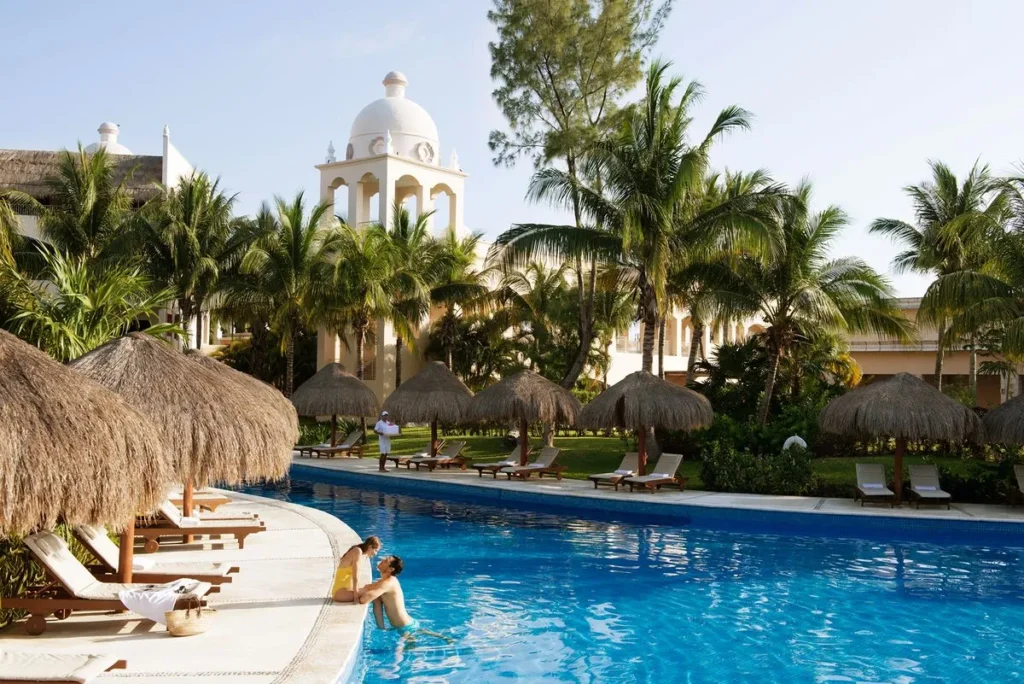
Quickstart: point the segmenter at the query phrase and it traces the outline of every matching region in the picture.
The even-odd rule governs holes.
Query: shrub
[[[812,485],[813,477],[809,453],[805,449],[798,447],[757,455],[746,449],[740,450],[728,443],[715,443],[709,451],[705,452],[701,467],[701,478],[706,488],[714,491],[785,495],[805,494]]]

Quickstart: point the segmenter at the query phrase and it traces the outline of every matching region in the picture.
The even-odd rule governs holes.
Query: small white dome
[[[88,153],[93,153],[102,148],[109,154],[120,155],[133,155],[132,151],[123,145],[118,143],[119,127],[115,123],[107,121],[101,124],[97,130],[100,134],[100,140],[86,147],[85,150]]]
[[[439,154],[439,139],[436,125],[429,113],[421,106],[405,97],[405,90],[409,80],[400,72],[392,71],[384,78],[385,96],[367,105],[356,117],[352,125],[346,159],[360,158],[382,154],[387,150],[387,136],[391,136],[393,153],[405,157],[409,157],[425,163],[438,164]]]

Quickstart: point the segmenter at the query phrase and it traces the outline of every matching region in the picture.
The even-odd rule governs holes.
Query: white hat
[[[382,411],[381,414],[383,416],[387,416],[389,415],[388,411],[384,410],[386,411]]]

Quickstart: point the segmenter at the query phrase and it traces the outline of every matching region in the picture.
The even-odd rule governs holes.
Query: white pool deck
[[[237,501],[217,509],[221,511],[251,511],[266,522],[267,531],[248,537],[243,551],[233,541],[196,543],[186,551],[168,544],[165,550],[144,557],[160,561],[227,561],[241,568],[232,581],[208,599],[215,612],[208,633],[189,637],[172,638],[162,626],[129,613],[74,615],[63,622],[50,618],[44,635],[29,637],[18,623],[0,633],[0,649],[82,653],[107,653],[127,661],[127,669],[103,674],[97,681],[160,684],[206,682],[245,684],[332,682],[359,649],[366,607],[333,603],[327,599],[340,553],[359,540],[355,532],[331,515],[306,507],[228,492]]]
[[[297,458],[293,464],[333,471],[347,471],[383,478],[401,478],[409,480],[439,480],[466,486],[470,491],[487,497],[488,490],[505,489],[525,490],[557,497],[582,497],[596,500],[631,500],[704,507],[851,515],[856,516],[892,516],[915,518],[1024,523],[1024,507],[1013,508],[1003,505],[953,503],[949,511],[943,506],[923,506],[919,509],[905,502],[895,509],[885,505],[862,505],[849,499],[797,496],[781,496],[721,493],[692,490],[682,491],[665,489],[655,492],[630,492],[626,489],[601,488],[596,490],[590,481],[532,477],[526,481],[515,479],[510,481],[502,474],[496,479],[485,473],[482,478],[474,470],[438,469],[433,471],[398,468],[389,463],[387,473],[377,473],[377,460],[369,458]]]

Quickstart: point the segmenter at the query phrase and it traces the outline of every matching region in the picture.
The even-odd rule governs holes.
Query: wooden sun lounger
[[[865,503],[887,503],[893,508],[895,504],[895,493],[887,487],[884,469],[881,464],[856,464],[856,483],[854,501],[860,500],[863,508]]]
[[[470,467],[478,471],[478,476],[481,477],[486,472],[491,474],[495,480],[498,473],[507,467],[515,467],[519,465],[519,461],[521,457],[520,447],[516,447],[506,460],[499,461],[483,462],[470,464]]]
[[[193,497],[193,503],[195,507],[213,512],[222,505],[232,503],[232,499],[223,495],[211,493],[196,493]],[[168,499],[172,504],[180,508],[184,502],[182,493],[174,493]]]
[[[179,522],[183,516],[182,512],[168,499],[161,503],[156,512],[156,516],[143,516],[138,518],[136,522],[137,526],[163,525],[165,521]],[[250,521],[259,519],[258,515],[247,511],[225,511],[223,512],[194,512],[191,517],[195,517],[205,522],[237,521],[242,520]]]
[[[596,490],[599,486],[612,486],[617,491],[625,478],[636,474],[638,467],[638,452],[628,452],[625,455],[619,467],[616,471],[608,473],[592,474],[588,476],[588,480],[593,482]]]
[[[65,653],[51,653],[39,651],[17,651],[0,649],[0,684],[43,684],[92,682],[101,673],[127,668],[127,662],[108,655]]]
[[[664,486],[678,486],[680,491],[684,491],[689,478],[677,476],[678,470],[683,460],[683,456],[679,454],[673,454],[663,453],[656,464],[651,474],[643,476],[628,476],[623,479],[623,483],[628,485],[632,491],[636,488],[646,491],[660,490]]]
[[[264,531],[266,526],[260,519],[240,520],[220,520],[202,521],[197,525],[185,525],[179,511],[173,507],[162,506],[160,510],[163,520],[157,519],[146,525],[136,525],[135,536],[145,539],[144,553],[153,553],[159,550],[161,537],[180,537],[187,539],[197,535],[220,536],[235,536],[240,550],[244,548],[245,539],[248,535]]]
[[[562,474],[568,466],[554,464],[561,450],[554,447],[544,447],[535,461],[523,466],[506,467],[499,472],[505,473],[510,481],[514,476],[525,480],[535,473],[541,480],[545,474],[555,476],[557,480],[562,480]]]
[[[239,572],[239,567],[226,563],[180,562],[182,563],[157,563],[149,568],[133,571],[133,579],[140,583],[164,583],[184,578],[188,578],[210,583],[215,586],[232,582],[233,575]],[[119,549],[111,540],[102,526],[79,525],[74,528],[73,533],[78,540],[100,564],[87,567],[100,581],[117,582],[120,565]]]
[[[426,451],[405,455],[390,455],[386,460],[392,463],[397,467],[404,465],[408,469],[412,468],[411,460],[415,458],[430,458],[429,453],[429,445]],[[442,452],[446,444],[446,440],[442,439],[438,441],[437,451],[438,455]]]
[[[301,455],[303,451],[307,451],[309,456],[324,457],[332,458],[338,454],[350,456],[362,457],[363,451],[363,445],[360,443],[363,437],[363,431],[358,429],[350,433],[343,442],[334,447],[326,446],[297,447]]]
[[[918,465],[909,467],[910,473],[910,496],[915,500],[918,510],[922,502],[931,504],[946,505],[948,511],[951,506],[951,495],[940,488],[937,467],[933,465]]]
[[[410,459],[409,464],[420,470],[421,466],[427,468],[431,471],[438,467],[449,469],[453,465],[458,465],[465,471],[466,465],[461,457],[461,453],[466,446],[466,442],[460,440],[447,443],[444,449],[438,452],[437,457],[417,457]]]
[[[140,589],[149,585],[107,583],[97,580],[89,571],[71,552],[64,540],[51,532],[43,532],[27,536],[24,541],[35,559],[43,569],[48,579],[47,583],[30,588],[23,596],[0,599],[4,608],[27,611],[30,615],[23,626],[29,635],[35,636],[43,633],[46,628],[46,618],[52,614],[63,620],[75,611],[98,612],[122,611],[126,609],[118,597],[119,592],[126,589]],[[194,606],[196,597],[205,606],[205,596],[213,589],[209,583],[200,583],[193,595],[185,596],[177,602],[175,609],[183,609]]]

